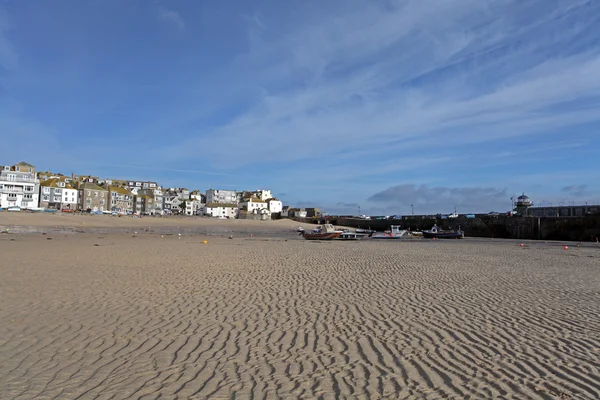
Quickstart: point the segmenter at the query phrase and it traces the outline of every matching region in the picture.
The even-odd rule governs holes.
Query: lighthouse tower
[[[531,199],[523,193],[522,195],[517,198],[515,210],[519,216],[527,216],[529,213],[529,208],[533,206],[533,203]]]

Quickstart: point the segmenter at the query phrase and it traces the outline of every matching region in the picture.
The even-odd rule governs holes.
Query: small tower
[[[517,198],[515,210],[519,216],[527,216],[529,212],[529,208],[533,206],[533,203],[531,199],[523,193],[522,195]]]

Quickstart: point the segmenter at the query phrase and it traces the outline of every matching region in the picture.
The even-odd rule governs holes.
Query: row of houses
[[[48,172],[37,172],[34,166],[25,162],[9,166],[0,167],[0,208],[45,209],[68,211],[97,212],[110,212],[124,214],[164,215],[169,214],[202,215],[223,218],[270,219],[275,216],[306,216],[303,210],[283,207],[282,202],[273,196],[270,190],[243,191],[212,189],[207,190],[203,193],[198,190],[191,191],[185,188],[163,188],[157,182],[114,179],[107,179],[86,175],[65,175]]]

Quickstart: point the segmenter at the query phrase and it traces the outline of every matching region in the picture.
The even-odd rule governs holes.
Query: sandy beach
[[[600,397],[600,248],[527,243],[523,248],[511,241],[408,241],[308,242],[293,232],[294,221],[224,221],[199,218],[119,218],[107,216],[12,214],[0,213],[0,240],[0,399],[477,399],[517,398],[522,399],[595,399]]]

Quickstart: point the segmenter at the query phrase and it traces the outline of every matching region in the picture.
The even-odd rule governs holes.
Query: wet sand
[[[291,232],[285,238],[272,232],[290,231],[293,221],[214,221],[154,222],[146,233],[144,219],[115,226],[109,216],[67,216],[61,226],[54,222],[63,216],[8,216],[0,214],[0,226],[36,226],[37,234],[0,233],[0,399],[158,399],[316,399],[354,398],[359,399],[469,398],[592,399],[600,397],[600,250],[593,247],[563,247],[498,241],[491,243],[470,241],[308,242]],[[89,231],[70,232],[83,217]],[[183,226],[191,230],[178,237]]]

